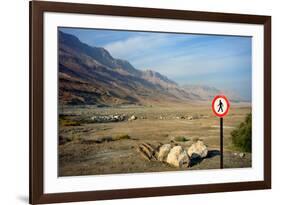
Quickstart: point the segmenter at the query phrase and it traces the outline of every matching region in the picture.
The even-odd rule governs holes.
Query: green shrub
[[[68,119],[67,119],[64,117],[60,117],[59,120],[59,125],[62,126],[80,126],[81,124],[77,121],[72,120]]]
[[[252,117],[251,113],[246,116],[245,121],[240,124],[239,127],[231,132],[232,140],[233,145],[243,151],[247,152],[251,152],[252,148]]]
[[[185,142],[190,140],[188,139],[184,136],[176,136],[174,139],[175,141],[180,142]]]
[[[120,135],[119,135],[112,139],[113,141],[118,140],[127,139],[131,139],[131,137],[127,134],[122,134]]]

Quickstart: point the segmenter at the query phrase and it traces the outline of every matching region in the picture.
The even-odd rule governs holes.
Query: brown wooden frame
[[[127,7],[69,3],[31,1],[30,4],[30,108],[30,203],[34,204],[83,201],[113,199],[160,196],[218,192],[235,191],[261,189],[271,189],[271,16],[248,15],[190,11]],[[43,190],[43,98],[44,94],[43,89],[43,12],[53,12],[91,14],[134,17],[141,17],[206,21],[235,23],[256,24],[263,25],[264,29],[264,181],[258,181],[229,183],[194,185],[163,187],[141,188],[116,190],[63,193],[45,194]]]

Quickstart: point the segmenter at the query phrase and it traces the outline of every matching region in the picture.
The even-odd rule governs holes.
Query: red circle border
[[[214,114],[218,117],[222,117],[221,118],[228,114],[229,108],[230,108],[230,104],[227,98],[225,97],[227,96],[222,95],[219,95],[215,96],[212,102],[212,110]],[[227,105],[227,109],[223,114],[219,114],[215,111],[214,106],[215,101],[219,98],[222,98],[226,101]]]

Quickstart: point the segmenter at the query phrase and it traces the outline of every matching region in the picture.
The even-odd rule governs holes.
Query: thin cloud
[[[103,46],[115,57],[120,58],[131,59],[135,59],[145,57],[148,55],[155,54],[155,52],[161,51],[161,47],[162,48],[172,47],[178,43],[185,41],[187,41],[196,38],[192,35],[184,38],[182,36],[174,37],[172,41],[171,40],[171,35],[173,34],[144,34],[142,33],[141,35],[137,35],[126,39],[106,44]]]

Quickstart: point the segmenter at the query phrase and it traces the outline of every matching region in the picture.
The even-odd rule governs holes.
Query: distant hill
[[[220,90],[214,87],[203,85],[183,85],[182,87],[186,92],[191,93],[195,95],[198,95],[200,99],[201,100],[205,101],[206,100],[211,100],[215,97],[214,96],[221,94],[227,96],[229,100],[230,100],[233,102],[242,102],[247,101],[241,97],[234,92],[227,90]]]
[[[157,72],[150,70],[141,71],[133,67],[128,61],[120,59],[114,59],[107,50],[101,47],[93,47],[81,42],[78,38],[72,35],[64,33],[60,31],[59,34],[59,99],[61,104],[90,104],[104,106],[108,106],[126,104],[150,104],[164,102],[177,102],[209,99],[218,90],[203,88],[186,86],[182,87],[165,76]]]

